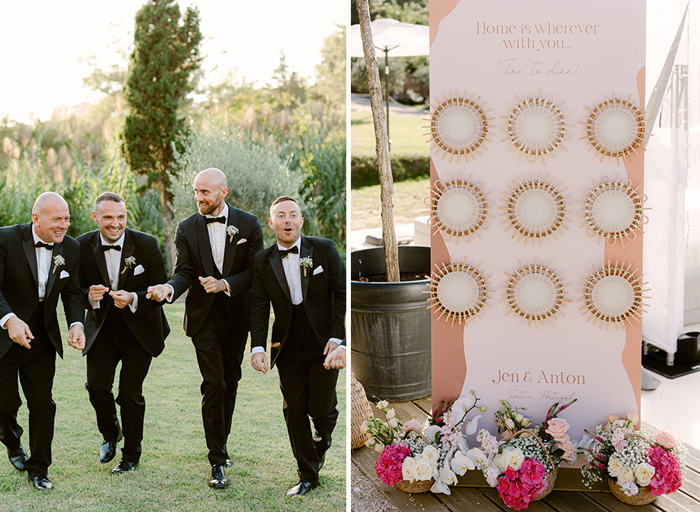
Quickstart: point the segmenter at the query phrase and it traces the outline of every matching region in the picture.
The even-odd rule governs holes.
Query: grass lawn
[[[0,510],[29,512],[96,511],[337,511],[346,509],[346,371],[341,371],[338,385],[339,419],[320,479],[320,485],[304,497],[286,498],[285,491],[297,482],[296,464],[292,454],[281,409],[282,401],[276,369],[265,375],[259,374],[250,366],[250,349],[246,350],[231,434],[228,446],[233,465],[225,471],[231,485],[224,491],[211,490],[207,485],[210,474],[201,416],[200,376],[193,346],[182,330],[184,303],[184,299],[164,308],[172,331],[167,340],[165,352],[154,360],[145,383],[144,395],[147,403],[143,452],[139,466],[133,474],[111,476],[110,471],[119,461],[120,454],[109,464],[99,464],[98,454],[102,439],[96,427],[95,416],[85,389],[85,360],[80,353],[66,345],[65,358],[57,360],[54,393],[57,411],[52,464],[48,473],[56,489],[44,492],[34,491],[24,473],[17,472],[10,464],[3,448],[0,458]],[[23,404],[17,417],[24,429],[23,445],[29,449],[27,410]]]
[[[414,218],[427,215],[428,208],[423,200],[429,196],[430,178],[417,180],[408,180],[394,183],[394,219],[396,225],[412,223]],[[374,185],[351,190],[351,229],[355,230],[375,228],[381,227],[380,185]]]
[[[399,156],[414,155],[429,156],[428,136],[424,135],[429,129],[423,127],[430,124],[422,118],[429,118],[428,113],[421,117],[412,115],[392,113],[389,120],[389,131],[392,142],[391,147],[391,154],[395,157]],[[351,111],[351,156],[375,156],[375,140],[372,116],[371,111]]]

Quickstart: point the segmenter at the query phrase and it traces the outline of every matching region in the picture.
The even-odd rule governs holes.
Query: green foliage
[[[210,124],[190,134],[183,142],[183,150],[174,149],[175,172],[171,174],[173,199],[173,219],[172,230],[174,235],[177,222],[197,211],[192,186],[194,178],[200,171],[212,167],[222,170],[227,176],[229,192],[226,199],[232,205],[258,216],[263,230],[266,246],[273,242],[274,236],[271,230],[265,228],[269,214],[269,207],[276,198],[283,195],[297,197],[303,180],[300,174],[289,169],[273,147],[244,137],[237,131],[228,129],[216,124]]]
[[[391,167],[394,182],[398,182],[408,180],[425,178],[430,176],[430,168],[429,157],[409,155],[407,156],[399,156],[391,158]],[[351,159],[351,188],[357,188],[379,184],[378,171],[376,163],[376,157],[362,156],[353,156]]]
[[[332,117],[332,125],[341,129],[345,123],[346,95],[346,31],[344,26],[337,26],[337,31],[326,37],[321,52],[321,63],[316,66],[316,83],[313,89],[314,93],[321,97],[327,112],[326,117]]]
[[[188,8],[183,17],[177,4],[171,0],[150,0],[137,12],[135,20],[134,45],[127,80],[126,96],[130,111],[126,119],[124,134],[124,151],[130,166],[135,172],[148,175],[150,181],[157,183],[161,188],[166,203],[170,198],[168,192],[168,175],[171,171],[173,159],[173,144],[185,130],[185,119],[178,116],[178,111],[193,86],[190,76],[200,65],[199,45],[202,38],[199,28],[200,18],[198,9]]]

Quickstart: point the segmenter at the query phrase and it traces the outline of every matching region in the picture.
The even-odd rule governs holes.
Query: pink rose
[[[628,411],[627,414],[627,420],[630,420],[632,424],[632,425],[636,425],[638,423],[639,417],[634,413],[630,411]]]
[[[654,438],[655,442],[667,449],[673,448],[678,442],[678,438],[674,433],[664,429],[659,429],[655,434]]]
[[[548,421],[547,426],[545,432],[549,434],[556,440],[564,437],[566,433],[569,428],[569,424],[566,420],[559,418],[553,418]]]
[[[421,424],[420,420],[414,418],[409,420],[404,424],[402,428],[403,432],[407,432],[412,429],[413,429],[418,432],[421,432]]]
[[[564,454],[562,456],[563,459],[571,463],[573,462],[573,457],[575,448],[573,444],[569,439],[560,443],[558,447],[563,450],[564,450]]]

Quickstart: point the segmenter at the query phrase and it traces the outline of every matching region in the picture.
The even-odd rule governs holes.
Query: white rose
[[[457,474],[461,476],[465,474],[468,470],[472,470],[476,468],[472,459],[458,451],[455,454],[451,461],[450,465],[452,470]]]
[[[514,429],[514,425],[515,426],[513,421],[511,418],[507,418],[505,422],[506,427],[511,430]]]
[[[435,466],[439,457],[439,452],[433,445],[427,445],[424,449],[421,455],[420,460],[424,460],[433,466]]]
[[[416,478],[415,470],[416,468],[416,462],[414,458],[409,456],[403,460],[402,471],[402,476],[404,481],[413,482]]]
[[[446,465],[439,469],[439,476],[442,481],[449,486],[450,485],[457,485],[457,478],[454,472]]]
[[[388,422],[389,426],[393,428],[397,428],[398,424],[398,422],[396,418],[390,418]]]
[[[506,467],[510,466],[513,470],[519,470],[525,458],[523,453],[519,448],[514,448],[504,453],[505,463]]]
[[[395,411],[392,407],[392,409],[389,409],[386,413],[386,419],[389,420],[395,418]]]
[[[500,473],[504,473],[508,467],[505,453],[500,453],[502,454],[497,454],[494,458],[492,464],[498,468]]]
[[[384,400],[380,400],[376,405],[378,409],[383,411],[384,410],[388,407],[388,401]]]
[[[433,469],[430,463],[422,459],[417,462],[415,469],[415,477],[417,480],[426,481],[431,479],[433,474]]]
[[[634,473],[630,469],[626,467],[622,467],[617,477],[618,484],[622,486],[626,484],[634,482]]]
[[[636,466],[634,470],[634,476],[637,482],[640,487],[644,487],[648,486],[651,480],[655,473],[655,468],[651,465],[645,462]]]
[[[374,447],[377,452],[382,453],[382,452],[384,448],[384,444],[378,441]]]
[[[608,464],[608,473],[613,477],[617,477],[623,467],[623,463],[619,459],[611,457]]]
[[[522,422],[523,418],[523,415],[519,413],[515,415],[515,421],[519,423]]]

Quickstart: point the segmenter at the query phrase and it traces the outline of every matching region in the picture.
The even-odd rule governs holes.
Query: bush
[[[255,215],[259,218],[263,231],[266,247],[274,241],[273,231],[264,228],[269,217],[269,207],[276,198],[283,195],[297,197],[303,180],[300,173],[291,171],[272,148],[264,144],[245,139],[239,132],[211,124],[193,132],[183,142],[184,152],[174,151],[176,173],[171,174],[171,191],[173,195],[173,231],[179,221],[197,211],[192,186],[194,178],[200,171],[213,167],[222,170],[227,175],[229,191],[226,200],[232,205]]]
[[[415,156],[405,156],[391,159],[392,173],[394,181],[402,181],[412,179],[424,178],[430,176],[430,168],[429,157]],[[378,172],[375,157],[361,156],[351,158],[351,184],[352,188],[356,188],[379,184]]]

